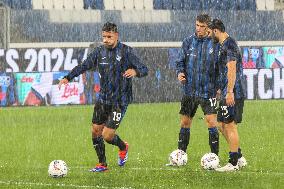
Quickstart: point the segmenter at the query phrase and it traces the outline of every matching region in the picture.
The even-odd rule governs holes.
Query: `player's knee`
[[[215,118],[207,118],[206,121],[209,128],[212,127],[216,127],[217,126],[217,122]]]
[[[217,125],[217,119],[215,114],[209,114],[211,115],[206,115],[205,118],[206,124],[207,124],[209,128],[214,127],[218,126]]]
[[[184,128],[189,128],[190,127],[192,122],[190,118],[186,117],[182,117],[184,118],[181,118],[181,127]]]
[[[105,141],[110,142],[108,141],[112,141],[115,134],[116,133],[111,132],[107,130],[103,130],[102,135]]]
[[[92,129],[92,133],[93,137],[98,137],[102,135],[103,127],[104,126],[100,125],[93,124]]]

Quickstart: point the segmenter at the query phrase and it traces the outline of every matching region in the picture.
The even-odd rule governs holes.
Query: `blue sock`
[[[125,150],[126,146],[124,142],[122,141],[118,135],[115,135],[111,141],[105,141],[108,143],[119,147],[120,150]]]
[[[105,165],[107,165],[106,163],[105,148],[104,140],[103,139],[101,135],[100,137],[94,138],[92,138],[93,146],[95,148],[99,161],[99,163],[101,163]]]
[[[209,134],[209,143],[211,151],[211,152],[216,154],[217,156],[219,152],[219,133],[217,128],[215,127],[212,128],[208,128]]]
[[[184,150],[182,151],[186,152],[188,144],[189,144],[190,136],[190,128],[181,128],[180,131],[179,135],[178,148],[179,149]]]
[[[238,158],[241,158],[242,156],[241,148],[239,146],[238,151]]]
[[[234,166],[236,166],[238,162],[238,152],[229,152],[229,163],[230,163]]]

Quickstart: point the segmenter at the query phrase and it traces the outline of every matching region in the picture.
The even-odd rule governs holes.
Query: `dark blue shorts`
[[[232,122],[233,121],[236,123],[241,123],[242,119],[243,110],[244,104],[244,99],[235,99],[235,105],[233,106],[227,106],[226,101],[227,100],[224,99],[220,100],[219,105],[217,117],[217,121],[220,122],[226,123],[227,124]]]
[[[181,101],[181,108],[179,113],[182,115],[185,115],[190,117],[193,118],[196,112],[199,105],[200,105],[204,114],[204,115],[217,114],[217,99],[215,98],[203,98],[197,97],[183,96],[182,100]]]
[[[125,114],[127,107],[127,105],[121,106],[123,105],[112,105],[104,104],[100,102],[96,102],[94,108],[93,116],[92,121],[93,124],[102,125],[100,124],[105,124],[107,128],[117,129]]]

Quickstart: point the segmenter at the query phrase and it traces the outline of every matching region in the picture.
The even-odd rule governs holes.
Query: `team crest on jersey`
[[[209,53],[210,54],[214,53],[213,52],[213,48],[210,48]]]
[[[118,55],[116,57],[117,62],[118,61],[120,61],[122,57]]]

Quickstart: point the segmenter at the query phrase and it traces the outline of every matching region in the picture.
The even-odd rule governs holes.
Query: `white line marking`
[[[66,184],[59,184],[41,183],[34,182],[18,181],[10,181],[12,180],[6,181],[1,181],[0,179],[0,185],[11,185],[16,186],[14,185],[23,186],[53,186],[57,187],[78,188],[91,188],[108,189],[133,189],[130,187],[111,187],[96,185],[84,185]]]
[[[165,167],[156,168],[152,167],[150,168],[144,167],[145,168],[138,167],[134,167],[126,168],[124,169],[132,170],[155,171],[179,171],[186,167],[182,166],[178,167],[177,166],[173,166],[169,167],[165,166]],[[239,173],[256,174],[263,174],[280,175],[284,175],[284,172],[276,172],[265,170],[267,171],[258,170],[260,171],[248,171],[244,170],[247,168],[243,168],[242,170],[236,172]],[[85,169],[87,172],[89,169],[89,167],[68,167],[71,169]],[[196,172],[207,171],[200,168],[201,169],[189,170],[189,172]],[[117,170],[122,168],[117,168],[113,167],[113,168],[109,170]],[[215,171],[211,171],[209,172],[213,172]]]

